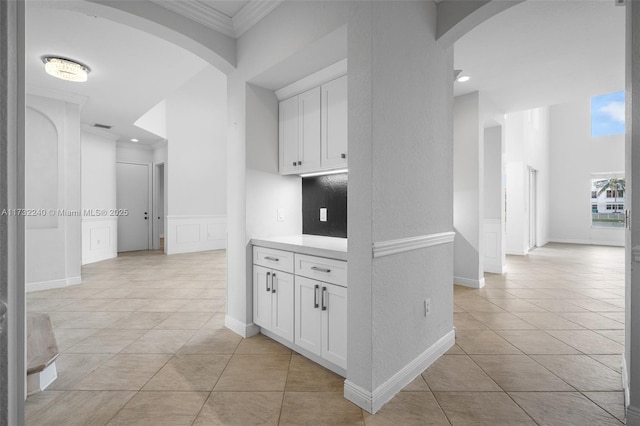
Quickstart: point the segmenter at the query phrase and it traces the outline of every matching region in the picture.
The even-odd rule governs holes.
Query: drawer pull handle
[[[277,261],[275,262],[279,261],[279,258],[268,256],[266,256],[265,259],[268,260],[273,261]]]
[[[266,291],[268,292],[272,291],[271,290],[269,286],[269,279],[271,275],[271,273],[269,272],[267,272],[266,277]]]
[[[319,285],[316,284],[314,290],[314,309],[319,307],[318,300],[318,295]]]
[[[327,273],[330,273],[331,271],[330,269],[317,267],[315,266],[313,266],[309,269],[316,271]]]
[[[322,306],[321,310],[324,311],[328,310],[327,309],[325,298],[325,295],[327,291],[327,287],[322,287]]]
[[[272,275],[272,280],[271,289],[272,293],[276,293],[276,284],[277,282],[276,275],[274,272]]]

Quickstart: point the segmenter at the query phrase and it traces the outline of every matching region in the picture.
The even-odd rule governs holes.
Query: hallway
[[[455,288],[454,320],[457,330],[457,344],[373,417],[342,398],[342,378],[260,335],[245,340],[224,328],[226,260],[224,251],[165,256],[157,252],[136,252],[83,267],[83,285],[28,294],[28,311],[50,313],[61,353],[57,361],[58,379],[44,392],[27,398],[26,425],[71,425],[136,424],[168,425],[333,424],[401,425],[434,424],[578,424],[619,425],[624,421],[623,398],[620,368],[624,336],[624,252],[623,248],[550,244],[523,257],[508,256],[508,273],[503,276],[487,274],[485,289]]]

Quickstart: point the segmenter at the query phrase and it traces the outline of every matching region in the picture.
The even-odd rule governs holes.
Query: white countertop
[[[281,236],[251,239],[251,244],[259,246],[283,250],[294,251],[298,253],[318,256],[342,260],[347,260],[347,254],[348,246],[346,238],[327,237],[312,235],[303,234],[299,235]]]

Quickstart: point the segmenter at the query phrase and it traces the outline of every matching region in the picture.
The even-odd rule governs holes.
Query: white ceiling
[[[121,140],[136,138],[145,143],[151,143],[160,139],[156,136],[132,125],[141,116],[207,66],[205,62],[189,52],[172,44],[143,32],[108,20],[68,10],[32,6],[27,9],[26,65],[27,92],[65,99],[85,100],[81,113],[81,122],[85,124],[101,123],[113,126],[112,131]],[[78,60],[92,68],[86,83],[74,83],[54,78],[45,73],[41,59],[42,55],[57,55]]]
[[[509,112],[570,101],[590,96],[624,89],[624,19],[625,9],[614,5],[614,0],[579,1],[575,0],[555,1],[529,0],[505,11],[482,24],[467,34],[456,43],[454,49],[454,68],[463,70],[472,79],[465,83],[456,82],[454,88],[455,96],[478,90],[502,111]]]

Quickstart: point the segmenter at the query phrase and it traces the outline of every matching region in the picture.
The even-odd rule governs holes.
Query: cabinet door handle
[[[272,291],[271,290],[269,286],[269,280],[271,273],[269,272],[267,272],[266,277],[266,291],[268,292]]]
[[[326,287],[322,287],[322,306],[321,310],[324,311],[328,310],[327,309],[325,297],[326,291],[327,293],[327,289]]]
[[[302,161],[298,161],[298,165],[302,165]]]
[[[277,258],[269,256],[265,256],[265,260],[276,261],[276,262],[279,261],[279,258]]]
[[[296,166],[297,164],[297,163],[295,160],[293,163],[293,166]]]
[[[314,290],[314,309],[319,307],[318,300],[318,295],[319,285],[316,284]]]
[[[274,273],[272,274],[272,278],[271,289],[272,293],[276,293],[276,282],[277,284],[276,274]]]
[[[330,273],[331,271],[330,269],[326,268],[322,268],[314,266],[313,266],[309,269],[316,271],[327,273]]]
[[[341,156],[342,159],[346,159],[346,154],[344,153],[342,153]]]

